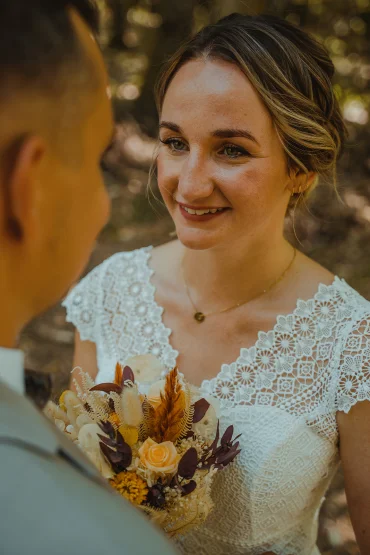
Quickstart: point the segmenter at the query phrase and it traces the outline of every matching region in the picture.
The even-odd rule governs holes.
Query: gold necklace
[[[217,314],[222,314],[228,312],[246,304],[260,297],[268,292],[281,281],[282,281],[293,265],[298,251],[294,248],[293,256],[292,259],[287,267],[283,272],[269,287],[250,299],[236,304],[220,311],[211,312],[206,314],[197,308],[195,304],[192,299],[190,291],[186,280],[184,270],[182,266],[183,274],[183,278],[186,291],[189,299],[195,311],[193,316],[195,320],[199,323],[204,322],[207,317]]]

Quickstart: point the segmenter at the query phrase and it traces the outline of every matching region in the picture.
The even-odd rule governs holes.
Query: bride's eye
[[[230,158],[238,158],[243,157],[250,156],[250,153],[241,147],[234,145],[229,144],[231,145],[226,145],[222,147],[221,153],[227,157]]]
[[[187,145],[180,139],[176,138],[171,138],[164,140],[160,139],[160,142],[165,145],[169,147],[169,149],[173,152],[181,152],[187,149]]]

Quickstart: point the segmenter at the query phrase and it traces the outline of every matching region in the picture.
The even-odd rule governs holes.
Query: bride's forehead
[[[257,93],[246,76],[237,65],[221,60],[210,60],[196,59],[188,62],[179,69],[173,78],[168,88],[165,99],[172,98],[179,98],[191,94],[195,96],[211,95],[218,97],[232,93],[236,94],[241,88],[244,93]]]
[[[165,95],[162,110],[162,118],[166,120],[180,114],[186,115],[186,119],[194,117],[200,117],[237,118],[240,124],[240,118],[245,116],[249,118],[253,114],[258,113],[260,118],[264,113],[268,116],[268,112],[260,96],[244,73],[235,65],[227,62],[216,60],[192,60],[181,67],[172,80]]]
[[[273,126],[270,114],[258,94],[242,73],[242,77],[248,86],[242,90],[234,86],[216,83],[214,88],[210,81],[204,80],[204,87],[199,86],[198,76],[189,76],[189,80],[183,79],[181,75],[175,77],[169,88],[165,98],[160,120],[174,123],[186,133],[195,133],[208,134],[220,129],[239,129],[243,127],[264,132],[269,131]],[[248,87],[251,94],[246,93]],[[176,82],[177,77],[181,78]]]

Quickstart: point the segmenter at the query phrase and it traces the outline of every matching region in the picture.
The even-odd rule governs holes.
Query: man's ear
[[[306,173],[301,170],[296,169],[292,170],[288,187],[292,195],[293,194],[302,194],[310,188],[314,181],[317,176],[316,172],[310,172]]]
[[[28,135],[20,138],[13,143],[4,155],[3,187],[4,195],[4,219],[6,232],[13,240],[20,241],[26,237],[30,240],[39,227],[38,214],[40,195],[39,179],[40,169],[46,149],[45,141],[40,137]]]

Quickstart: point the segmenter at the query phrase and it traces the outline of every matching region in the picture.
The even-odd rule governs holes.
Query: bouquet
[[[213,507],[211,495],[212,483],[216,474],[230,464],[240,452],[238,438],[233,439],[233,426],[229,427],[221,437],[215,408],[210,401],[199,396],[198,390],[188,385],[175,367],[166,377],[148,384],[146,394],[142,393],[143,384],[135,381],[134,364],[123,367],[117,363],[114,382],[96,385],[88,374],[81,371],[82,388],[75,382],[77,393],[67,390],[61,395],[59,406],[49,402],[45,411],[58,427],[77,444],[109,482],[114,489],[143,511],[171,537],[181,534],[203,523]],[[153,367],[153,359],[148,356],[134,357],[141,381],[146,371],[146,363]],[[159,361],[154,361],[154,367],[158,367]]]

